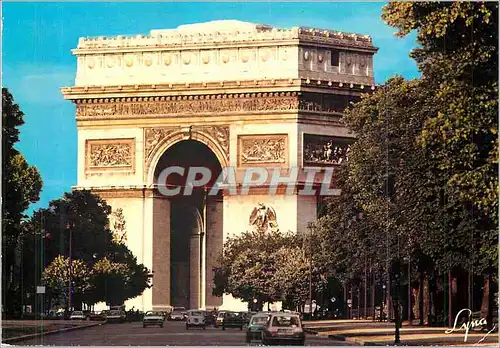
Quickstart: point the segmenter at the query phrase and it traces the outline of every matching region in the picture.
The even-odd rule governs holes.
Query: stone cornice
[[[61,90],[65,99],[76,101],[82,99],[86,99],[156,97],[168,96],[169,94],[178,96],[207,95],[218,93],[228,94],[232,93],[236,94],[255,93],[296,92],[309,90],[319,91],[342,94],[359,93],[368,92],[375,89],[375,85],[367,85],[360,83],[354,83],[346,79],[331,80],[312,79],[305,77],[300,79],[261,80],[239,81],[226,81],[205,83],[201,82],[197,83],[153,84],[130,85],[116,86],[88,86],[62,87]]]
[[[370,36],[315,28],[297,27],[289,29],[273,28],[269,27],[256,28],[251,30],[241,31],[236,28],[231,30],[213,29],[208,31],[200,27],[199,32],[185,32],[173,30],[154,30],[149,36],[140,35],[129,37],[122,36],[110,37],[80,38],[77,49],[72,52],[77,55],[89,53],[127,51],[169,49],[197,49],[214,46],[221,47],[227,46],[232,47],[248,44],[254,46],[259,45],[286,44],[303,44],[323,45],[354,50],[361,49],[375,53],[379,49],[374,47]]]

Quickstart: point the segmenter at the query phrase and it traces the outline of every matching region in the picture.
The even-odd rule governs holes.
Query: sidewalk
[[[38,336],[70,331],[104,324],[104,322],[99,322],[59,320],[2,320],[1,324],[2,328],[2,343],[10,343]]]
[[[309,332],[313,331],[319,336],[325,336],[334,339],[354,343],[361,345],[394,345],[395,327],[394,323],[380,322],[374,322],[370,320],[331,320],[329,321],[321,321],[305,322],[304,326]],[[440,327],[429,327],[411,326],[405,325],[400,330],[400,345],[423,346],[435,346],[439,345],[468,346],[474,345],[483,346],[498,346],[498,332],[492,332],[488,336],[486,332],[470,331],[466,342],[464,342],[465,333],[464,330],[447,334],[445,332],[448,328]],[[483,342],[478,342],[484,338]]]

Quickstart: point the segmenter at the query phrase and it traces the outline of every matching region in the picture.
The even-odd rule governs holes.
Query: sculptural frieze
[[[101,103],[82,103],[77,105],[77,117],[82,118],[117,117],[125,116],[148,115],[191,114],[199,114],[233,112],[276,111],[291,111],[298,110],[298,97],[290,95],[288,96],[256,96],[244,97],[232,96],[228,98],[226,95],[213,95],[200,98],[198,96],[186,98],[179,98],[173,97],[168,100],[132,102],[128,101]]]
[[[240,164],[245,165],[250,164],[287,163],[287,158],[286,154],[287,148],[287,135],[263,135],[253,136],[240,136]]]
[[[348,156],[350,147],[350,140],[343,138],[305,134],[304,137],[304,165],[338,165],[348,160]]]
[[[102,140],[95,140],[97,141],[88,140],[88,167],[91,168],[120,167],[133,167],[133,140],[125,141],[117,141],[115,142],[111,141],[107,142]]]

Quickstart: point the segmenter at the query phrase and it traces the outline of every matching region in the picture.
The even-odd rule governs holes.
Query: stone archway
[[[184,176],[174,174],[167,177],[166,183],[184,188],[186,184],[187,170],[191,167],[202,167],[209,168],[212,173],[212,180],[202,188],[194,188],[191,194],[183,195],[183,189],[177,196],[163,197],[159,196],[155,199],[163,202],[153,212],[153,224],[154,228],[153,245],[154,262],[156,261],[153,290],[153,304],[163,304],[167,301],[170,305],[191,308],[198,308],[207,306],[219,306],[220,299],[211,296],[212,282],[212,268],[222,247],[222,196],[207,196],[208,189],[221,172],[222,168],[217,156],[208,146],[197,140],[189,139],[176,142],[165,150],[156,163],[153,179],[156,184],[162,170],[171,166],[178,166],[186,169]]]
[[[182,141],[191,140],[197,141],[207,146],[216,157],[220,165],[223,167],[229,166],[229,126],[191,126],[182,128],[174,127],[148,128],[144,128],[144,138],[145,144],[144,148],[145,166],[145,179],[150,185],[155,183],[155,172],[159,162],[164,153],[176,144]]]

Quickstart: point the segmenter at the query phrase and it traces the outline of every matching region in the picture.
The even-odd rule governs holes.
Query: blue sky
[[[25,114],[25,124],[21,129],[20,141],[17,145],[29,162],[39,168],[44,184],[40,201],[30,207],[30,211],[39,207],[46,207],[50,200],[58,198],[76,184],[77,174],[77,136],[74,105],[70,102],[63,100],[59,87],[73,85],[76,68],[76,60],[69,50],[76,47],[79,37],[148,34],[151,29],[174,28],[178,25],[224,19],[233,19],[267,24],[279,27],[308,26],[360,33],[371,35],[376,46],[380,48],[374,59],[375,76],[377,83],[382,83],[392,76],[398,74],[410,79],[418,76],[416,65],[407,55],[416,44],[414,35],[401,39],[394,37],[395,29],[385,25],[380,18],[382,3],[282,3],[274,2],[252,3],[189,3],[181,2],[165,3],[3,3],[3,33],[2,52],[3,86],[9,89]]]

